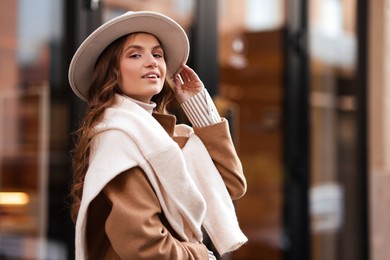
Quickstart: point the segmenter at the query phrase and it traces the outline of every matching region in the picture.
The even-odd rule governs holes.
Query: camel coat
[[[209,259],[208,250],[202,242],[195,243],[183,242],[172,229],[165,217],[157,196],[146,175],[140,167],[134,167],[123,172],[110,181],[93,201],[89,204],[87,218],[86,242],[88,259]],[[233,201],[243,196],[246,191],[246,181],[242,170],[242,166],[232,142],[227,121],[223,119],[220,123],[200,128],[194,128],[195,134],[201,139],[208,151],[223,179]],[[183,136],[173,136],[177,118],[173,116],[154,113],[153,115],[173,139],[183,148],[188,138]]]

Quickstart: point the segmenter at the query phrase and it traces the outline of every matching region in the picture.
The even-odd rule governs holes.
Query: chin
[[[163,87],[159,87],[161,86],[158,87],[153,90],[153,95],[152,93],[153,96],[160,93],[162,91]]]

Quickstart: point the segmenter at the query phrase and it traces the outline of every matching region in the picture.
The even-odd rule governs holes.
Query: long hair
[[[103,116],[104,110],[114,104],[114,98],[116,93],[122,94],[118,84],[120,77],[119,62],[123,51],[124,45],[129,37],[134,37],[135,32],[117,39],[108,46],[99,57],[96,63],[94,71],[88,92],[87,104],[88,104],[86,113],[80,127],[75,133],[76,138],[75,143],[75,147],[72,153],[73,182],[71,186],[70,194],[72,201],[70,214],[73,221],[76,221],[82,197],[83,188],[85,175],[89,166],[89,162],[91,143],[94,133],[94,127],[99,123]],[[167,78],[162,90],[159,94],[155,95],[152,100],[157,103],[156,111],[162,113],[168,113],[167,108],[174,99],[174,94],[172,88],[172,83],[171,79]]]

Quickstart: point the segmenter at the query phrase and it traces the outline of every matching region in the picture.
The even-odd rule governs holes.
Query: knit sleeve
[[[220,122],[221,120],[220,116],[216,108],[214,103],[207,90],[204,88],[203,90],[180,105],[183,109],[189,120],[194,127],[203,127],[209,125],[215,124]]]

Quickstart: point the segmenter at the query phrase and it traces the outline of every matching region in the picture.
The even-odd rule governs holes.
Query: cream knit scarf
[[[188,131],[189,139],[182,149],[175,143],[159,123],[149,113],[129,99],[116,95],[116,105],[106,110],[103,122],[97,126],[96,131],[100,132],[114,129],[123,131],[136,147],[127,145],[128,141],[124,140],[111,144],[117,154],[122,160],[115,159],[115,170],[101,165],[101,160],[91,160],[91,164],[86,177],[86,182],[102,175],[112,175],[108,178],[104,176],[99,186],[105,185],[111,179],[128,167],[140,166],[145,172],[155,191],[168,221],[177,234],[185,241],[191,242],[202,241],[202,234],[201,227],[203,226],[218,251],[221,255],[227,252],[235,250],[247,241],[238,224],[234,206],[224,183],[205,147],[201,140],[193,133],[191,128],[182,126],[181,131]],[[89,204],[95,195],[89,195],[87,199],[83,193],[84,204]],[[97,194],[94,187],[90,192],[86,186],[84,193],[90,193]],[[86,212],[87,205],[81,205],[80,210]],[[106,157],[113,156],[112,151],[107,151]],[[84,220],[80,220],[79,225],[85,226]],[[129,164],[128,159],[137,161]],[[138,152],[141,156],[133,156]],[[100,172],[103,168],[105,172]]]

